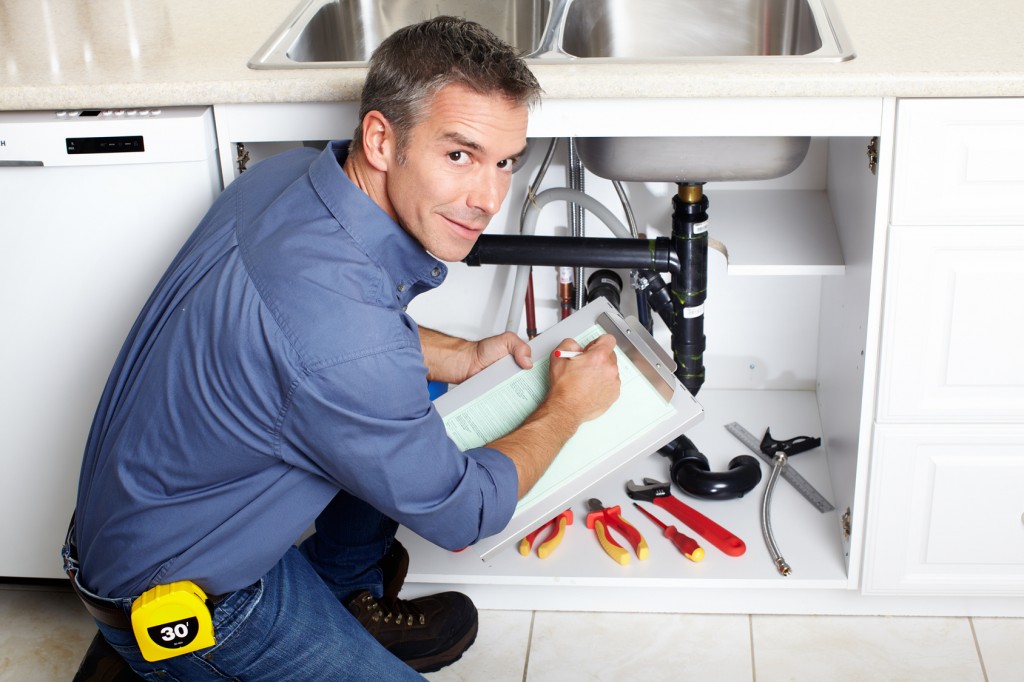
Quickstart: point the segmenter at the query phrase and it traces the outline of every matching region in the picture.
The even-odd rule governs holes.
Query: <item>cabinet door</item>
[[[879,381],[878,421],[884,422],[901,421],[931,422],[1010,423],[1024,420],[1024,227],[895,227],[891,228],[883,318],[881,367]]]
[[[1024,427],[878,426],[874,444],[874,461],[870,491],[864,581],[864,592],[873,594],[1024,595]]]
[[[972,100],[901,100],[898,105],[892,219],[893,224],[938,225],[975,224],[1024,224],[1024,99],[978,99]]]

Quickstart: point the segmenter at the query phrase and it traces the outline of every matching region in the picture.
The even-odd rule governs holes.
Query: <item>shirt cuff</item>
[[[511,519],[518,502],[518,475],[513,460],[498,450],[486,446],[465,451],[465,454],[476,462],[491,478],[491,486],[481,486],[483,515],[481,519],[479,539],[493,535],[503,530]]]

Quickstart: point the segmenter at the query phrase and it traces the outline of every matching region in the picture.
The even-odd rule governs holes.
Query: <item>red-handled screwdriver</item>
[[[635,502],[632,504],[647,517],[662,529],[664,534],[677,548],[685,557],[695,562],[700,562],[704,557],[704,551],[694,539],[680,532],[673,526],[669,526],[665,524],[659,519]]]

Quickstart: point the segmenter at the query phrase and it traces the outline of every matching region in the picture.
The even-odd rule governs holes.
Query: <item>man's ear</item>
[[[386,172],[394,160],[395,144],[394,133],[388,120],[378,111],[374,110],[365,114],[362,123],[362,153],[369,164],[378,171]]]

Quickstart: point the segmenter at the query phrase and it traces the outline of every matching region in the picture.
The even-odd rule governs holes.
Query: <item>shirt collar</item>
[[[341,226],[381,267],[391,278],[395,300],[403,307],[419,294],[436,287],[444,281],[448,271],[447,266],[430,254],[379,206],[349,179],[342,168],[347,157],[348,141],[332,141],[311,166],[309,175],[314,188]]]

